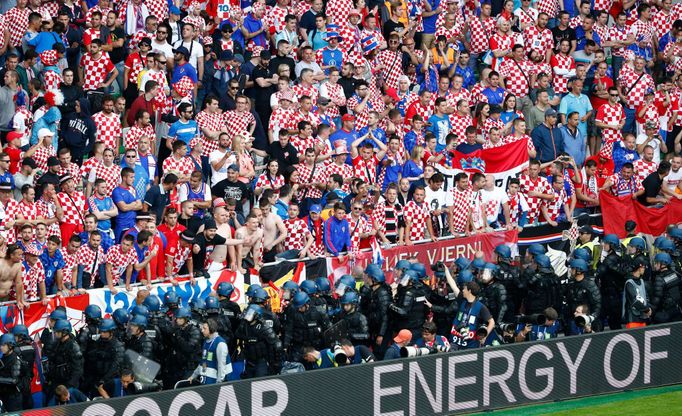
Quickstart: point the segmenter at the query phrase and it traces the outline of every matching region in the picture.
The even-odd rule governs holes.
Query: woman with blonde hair
[[[238,180],[246,184],[251,183],[255,176],[254,160],[247,149],[247,143],[252,140],[250,136],[247,132],[243,132],[234,136],[232,142],[232,149],[237,159],[237,164],[239,167],[239,175]]]
[[[401,177],[407,179],[411,182],[413,182],[422,178],[423,178],[423,167],[424,147],[420,146],[415,146],[412,151],[410,155],[410,159],[404,164]]]

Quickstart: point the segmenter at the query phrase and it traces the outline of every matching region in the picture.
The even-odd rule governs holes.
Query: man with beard
[[[239,175],[239,168],[237,164],[230,164],[227,169],[227,177],[217,183],[211,188],[211,192],[214,197],[226,200],[232,198],[238,201],[237,206],[238,212],[243,213],[243,207],[244,203],[248,198],[250,194],[250,190],[246,184],[238,179]]]

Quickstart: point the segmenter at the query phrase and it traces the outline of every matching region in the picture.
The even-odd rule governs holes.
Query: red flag
[[[626,221],[633,220],[637,223],[637,231],[655,236],[663,234],[669,224],[675,224],[682,221],[682,201],[674,199],[664,206],[660,208],[646,207],[630,197],[617,197],[605,192],[600,192],[600,202],[603,212],[608,214],[602,216],[605,234],[617,234],[620,238],[625,237],[626,233],[624,227]]]

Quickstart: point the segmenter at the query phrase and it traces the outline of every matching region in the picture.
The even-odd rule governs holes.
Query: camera
[[[501,323],[497,326],[499,327],[500,331],[505,332],[515,332],[517,325],[516,323]]]
[[[436,262],[436,263],[431,265],[431,270],[434,272],[444,272],[445,270],[445,266],[443,262],[441,261]]]
[[[516,317],[517,323],[518,324],[529,325],[527,324],[534,325],[544,325],[546,322],[546,317],[541,314],[535,314],[531,315],[520,315]]]
[[[404,346],[406,347],[401,347],[400,351],[400,355],[402,358],[406,358],[422,356],[430,354],[431,350],[429,348],[412,346]]]
[[[574,318],[575,323],[578,328],[582,328],[590,326],[594,320],[594,317],[590,315],[579,315]]]
[[[476,337],[480,339],[484,338],[488,336],[488,333],[487,326],[483,325],[476,330]]]
[[[332,351],[335,363],[339,365],[343,365],[347,364],[348,358],[342,347],[337,344],[332,347]]]

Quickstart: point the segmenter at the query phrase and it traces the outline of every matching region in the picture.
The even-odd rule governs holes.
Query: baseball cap
[[[317,213],[317,214],[321,213],[322,209],[322,207],[318,204],[314,204],[310,207],[309,212],[313,213]]]
[[[22,164],[24,166],[28,166],[34,169],[37,167],[35,160],[32,158],[28,157],[23,159]]]
[[[238,172],[239,170],[239,169],[238,165],[233,163],[234,164],[229,165],[227,169],[228,170],[232,170]]]
[[[41,139],[46,137],[49,136],[53,137],[54,135],[54,134],[50,129],[46,128],[41,128],[38,132],[38,138]]]
[[[13,140],[19,139],[20,140],[23,136],[23,134],[19,132],[15,131],[11,131],[7,134],[6,138],[8,143],[12,141]]]
[[[180,238],[185,241],[191,243],[194,241],[194,234],[186,230],[180,234]]]
[[[141,38],[138,44],[141,45],[141,44],[145,44],[149,46],[151,46],[151,42],[152,43],[150,38],[145,36]]]
[[[184,55],[186,59],[189,59],[190,55],[190,53],[186,47],[182,46],[172,50],[174,54],[175,53],[176,53]]]
[[[206,230],[213,229],[217,229],[217,226],[215,220],[210,219],[204,222],[204,229]]]
[[[579,232],[582,233],[587,233],[592,234],[594,233],[594,229],[589,225],[585,225],[581,227],[580,226]]]
[[[328,98],[324,97],[320,97],[319,99],[318,97],[317,104],[320,105],[327,105],[331,102]]]
[[[412,334],[410,331],[406,329],[401,329],[394,339],[394,343],[410,342],[412,338]]]
[[[342,121],[355,121],[355,116],[351,114],[344,114],[342,117]]]
[[[213,200],[213,207],[215,208],[222,207],[226,206],[226,203],[224,199],[222,198],[217,198]]]
[[[47,163],[48,167],[55,166],[59,166],[60,164],[58,157],[52,156],[48,158]]]
[[[557,114],[557,112],[553,109],[549,108],[551,109],[547,109],[544,114],[545,117],[556,116]]]

